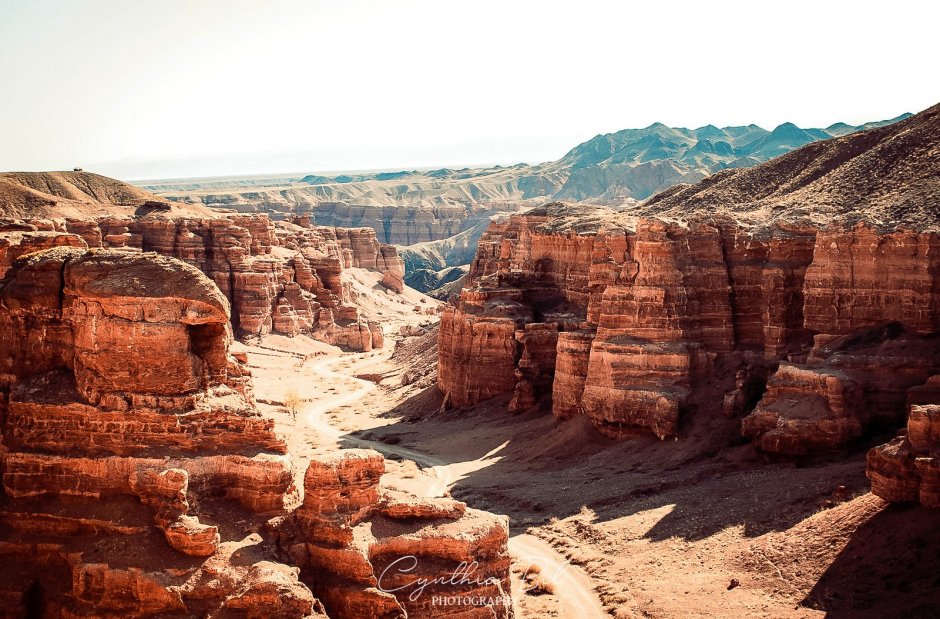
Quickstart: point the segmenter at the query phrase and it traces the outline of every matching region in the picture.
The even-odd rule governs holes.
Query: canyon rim
[[[743,5],[523,2],[474,6],[394,0],[388,3],[127,3],[53,0],[0,8],[0,80],[6,85],[0,170],[0,618],[468,619],[936,617],[940,612],[940,103],[930,83],[932,17],[914,3]]]

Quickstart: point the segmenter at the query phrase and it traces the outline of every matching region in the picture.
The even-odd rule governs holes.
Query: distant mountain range
[[[603,203],[620,203],[642,200],[677,183],[694,183],[722,169],[750,167],[810,143],[894,123],[912,115],[904,114],[895,118],[856,126],[840,122],[825,128],[801,128],[792,123],[784,123],[770,131],[756,125],[721,127],[709,125],[695,129],[669,127],[659,122],[640,129],[629,129],[597,136],[575,147],[559,160],[536,165],[519,164],[515,166],[477,169],[384,172],[373,174],[327,176],[311,175],[302,178],[300,183],[322,188],[329,197],[355,201],[357,193],[372,199],[387,190],[391,202],[400,203],[407,194],[415,193],[428,199],[485,202],[491,200],[546,198],[571,201],[589,201]],[[349,185],[347,190],[336,185]]]
[[[194,202],[246,211],[281,212],[316,209],[324,203],[344,203],[355,206],[432,208],[441,206],[504,211],[554,200],[577,201],[616,206],[633,204],[679,183],[693,183],[724,169],[750,167],[810,143],[896,122],[911,116],[905,113],[897,118],[855,126],[840,122],[825,128],[801,128],[786,122],[769,131],[756,125],[722,127],[708,125],[696,129],[672,128],[658,122],[642,129],[629,129],[597,136],[575,147],[556,162],[478,168],[418,170],[322,175],[169,180],[141,182],[140,186],[173,201]],[[345,222],[327,221],[339,226]]]

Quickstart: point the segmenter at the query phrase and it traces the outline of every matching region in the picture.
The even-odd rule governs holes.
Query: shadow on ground
[[[927,618],[940,616],[940,511],[911,506],[890,505],[856,529],[845,547],[834,560],[802,602],[803,606],[827,612],[827,617],[835,619]]]
[[[823,461],[801,466],[785,462],[769,462],[739,437],[739,419],[689,414],[686,432],[676,440],[661,441],[648,434],[621,443],[599,436],[585,420],[558,421],[544,410],[516,415],[506,412],[507,397],[498,397],[476,406],[440,412],[441,395],[431,386],[389,411],[388,416],[399,419],[396,423],[351,435],[377,442],[376,447],[381,452],[384,444],[395,444],[449,463],[478,459],[503,445],[495,462],[456,481],[451,494],[477,508],[508,514],[515,529],[580,513],[585,506],[595,512],[597,521],[608,521],[669,505],[670,510],[645,535],[655,541],[677,536],[689,540],[705,538],[730,526],[743,526],[747,537],[786,529],[820,509],[820,505],[839,486],[846,486],[850,494],[867,491],[863,448],[832,462]],[[359,446],[347,440],[344,447]]]

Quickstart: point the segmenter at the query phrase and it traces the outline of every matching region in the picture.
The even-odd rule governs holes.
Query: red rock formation
[[[515,386],[515,373],[517,354],[516,329],[522,327],[531,317],[531,312],[513,297],[522,293],[514,289],[502,289],[491,295],[486,289],[462,295],[460,307],[447,307],[442,315],[439,338],[441,352],[438,370],[438,382],[447,402],[455,407],[480,401],[501,393],[510,392]]]
[[[281,512],[294,479],[283,441],[274,434],[272,421],[261,416],[254,406],[247,370],[230,352],[229,304],[215,285],[196,268],[157,254],[61,247],[21,256],[0,282],[0,389],[2,393],[2,486],[6,510],[29,515],[9,520],[0,547],[19,557],[16,543],[43,543],[50,551],[46,557],[25,551],[37,561],[25,570],[44,580],[46,570],[69,575],[57,584],[65,616],[121,614],[135,617],[164,612],[196,612],[204,592],[184,593],[173,570],[180,570],[178,556],[216,557],[221,547],[219,528],[192,511],[192,498],[226,497],[248,513]],[[232,588],[221,591],[209,607],[223,607],[274,577],[248,568],[232,571]],[[146,554],[136,563],[113,553],[90,554],[84,543],[108,548],[125,536],[136,536]],[[167,555],[149,533],[154,526],[166,547],[181,554]],[[299,595],[308,615],[314,608],[311,593]],[[190,565],[177,573],[191,575],[198,569]],[[155,566],[151,573],[139,567],[147,563]],[[77,529],[85,535],[69,537]]]
[[[804,314],[806,328],[816,332],[816,347],[822,346],[832,339],[872,325],[892,321],[902,323],[906,328],[919,333],[932,333],[940,326],[940,293],[937,286],[937,274],[940,269],[940,237],[934,232],[920,233],[904,229],[884,234],[862,223],[851,228],[821,231],[817,237],[813,261],[806,273]]]
[[[12,230],[7,230],[0,226],[0,278],[4,277],[18,256],[55,247],[88,247],[82,238],[76,235],[64,234],[53,231],[37,231],[34,224],[23,224],[33,229],[28,231]]]
[[[761,379],[782,362],[762,402],[742,427],[761,449],[790,455],[845,447],[874,424],[899,423],[903,417],[903,393],[937,371],[938,352],[921,338],[940,330],[940,272],[936,208],[940,187],[936,151],[940,125],[940,105],[897,124],[812,144],[748,170],[725,170],[693,186],[669,189],[626,212],[553,203],[492,225],[482,238],[460,299],[442,320],[439,386],[453,405],[466,405],[500,393],[515,392],[515,401],[530,404],[544,396],[528,375],[531,367],[556,368],[551,390],[557,417],[585,414],[600,432],[616,437],[647,427],[663,438],[678,432],[679,412],[693,404],[706,415],[719,408],[731,417],[746,414],[763,389]],[[555,324],[559,332],[556,348],[535,361],[524,356],[508,332],[529,329],[529,323]],[[503,320],[499,334],[477,327],[486,316],[480,298],[515,302],[513,325]],[[902,330],[904,336],[880,330],[889,322]],[[463,368],[480,367],[483,359],[490,364],[475,374]],[[917,352],[901,353],[901,345],[912,345]]]
[[[358,267],[383,273],[382,284],[397,293],[403,290],[404,265],[393,247],[379,244],[370,229],[340,229],[273,222],[264,215],[233,215],[208,218],[113,215],[93,219],[37,220],[3,220],[0,224],[0,277],[19,255],[57,246],[120,248],[130,250],[152,251],[182,260],[200,269],[216,283],[230,303],[232,322],[238,335],[259,335],[274,332],[290,335],[309,333],[328,342],[358,350],[368,350],[382,346],[381,326],[361,317],[342,280],[343,270]]]
[[[582,413],[582,400],[589,364],[592,344],[596,334],[593,330],[559,332],[556,352],[554,381],[553,379],[552,409],[554,416],[561,418],[567,418]]]
[[[338,452],[316,456],[306,470],[304,503],[295,513],[285,513],[285,499],[294,493],[293,476],[285,445],[255,407],[244,355],[231,355],[227,299],[199,269],[156,253],[59,247],[20,257],[0,282],[0,408],[2,501],[0,508],[0,556],[19,567],[15,577],[2,570],[0,600],[16,613],[24,609],[30,588],[40,587],[47,611],[63,616],[230,616],[296,618],[326,616],[308,584],[326,601],[333,617],[449,617],[452,609],[434,600],[437,595],[491,597],[496,601],[469,608],[467,617],[511,617],[507,519],[469,509],[453,499],[424,499],[379,492],[384,460],[375,452]],[[437,583],[410,597],[416,579],[448,576],[477,561],[472,579],[454,586]],[[394,567],[412,556],[418,565],[413,572]],[[298,567],[284,565],[275,540]]]
[[[901,425],[905,417],[905,402],[910,388],[923,384],[932,375],[940,370],[940,348],[934,338],[906,331],[898,322],[884,326],[853,331],[851,334],[831,339],[827,345],[814,349],[804,364],[781,364],[780,369],[768,381],[766,393],[754,412],[742,421],[743,435],[757,439],[756,444],[765,451],[793,455],[843,448],[864,434],[871,425]]]
[[[496,603],[460,607],[461,617],[512,617],[512,609],[508,599],[508,523],[505,518],[473,510],[452,499],[414,499],[380,493],[379,480],[385,468],[383,456],[370,450],[345,450],[313,461],[306,474],[304,504],[281,526],[281,544],[293,561],[317,574],[312,590],[323,600],[330,616],[337,619],[367,617],[405,617],[426,618],[454,616],[454,608],[435,601],[435,596],[492,599]],[[431,584],[423,589],[418,580],[425,579]]]
[[[155,252],[180,259],[200,269],[214,281],[230,302],[232,323],[239,335],[261,335],[274,332],[293,336],[305,332],[327,342],[360,351],[381,347],[383,339],[379,323],[361,316],[344,283],[342,273],[353,267],[382,272],[382,284],[397,293],[403,290],[404,266],[394,247],[378,243],[370,228],[348,229],[312,226],[302,217],[295,223],[273,222],[265,215],[234,215],[207,217],[134,216],[129,214],[104,216],[96,219],[20,220],[0,220],[0,277],[18,255],[56,246],[102,247]]]
[[[551,393],[556,416],[584,413],[601,433],[620,438],[647,427],[662,438],[678,433],[678,417],[719,358],[745,359],[741,354],[761,356],[724,398],[729,415],[743,414],[763,388],[755,384],[781,361],[790,362],[771,379],[764,401],[744,422],[742,431],[766,451],[792,455],[844,447],[862,435],[872,423],[898,423],[903,416],[903,393],[937,370],[937,352],[917,339],[936,330],[939,287],[934,232],[880,232],[863,225],[817,229],[785,222],[771,227],[747,229],[726,220],[694,219],[686,225],[649,220],[633,221],[603,210],[557,205],[511,217],[507,223],[494,224],[482,240],[466,287],[456,305],[446,310],[441,324],[439,387],[456,407],[504,393],[514,393],[512,409],[528,408]],[[527,355],[523,345],[529,334],[558,330],[557,346],[531,346]],[[901,325],[903,336],[878,329],[892,319]],[[856,394],[857,404],[842,402],[844,390]],[[902,343],[914,345],[918,353],[900,352]],[[573,238],[573,225],[582,232]]]
[[[780,368],[769,380],[766,393],[755,410],[742,421],[742,433],[745,437],[757,439],[757,445],[764,451],[790,455],[799,455],[846,445],[851,440],[861,435],[863,427],[857,411],[862,399],[862,387],[843,372],[826,367],[819,368],[782,364]]]
[[[515,337],[521,352],[515,372],[515,382],[514,394],[509,406],[510,411],[522,412],[538,405],[539,395],[550,395],[555,369],[555,354],[558,337],[557,324],[529,323],[521,330],[516,332]]]
[[[906,429],[890,442],[870,450],[867,459],[867,474],[871,482],[873,493],[888,501],[895,502],[918,502],[927,507],[940,508],[940,375],[935,375],[921,387],[912,388],[908,392],[908,417]]]

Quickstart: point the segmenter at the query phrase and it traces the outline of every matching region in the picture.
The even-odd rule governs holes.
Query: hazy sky
[[[938,11],[926,2],[730,2],[652,0],[645,2],[548,1],[256,0],[127,1],[0,0],[0,170],[88,169],[127,179],[254,173],[296,172],[551,160],[594,135],[661,121],[674,127],[757,123],[768,128],[788,120],[803,126],[825,126],[837,121],[856,123],[915,112],[940,101],[937,41]]]

